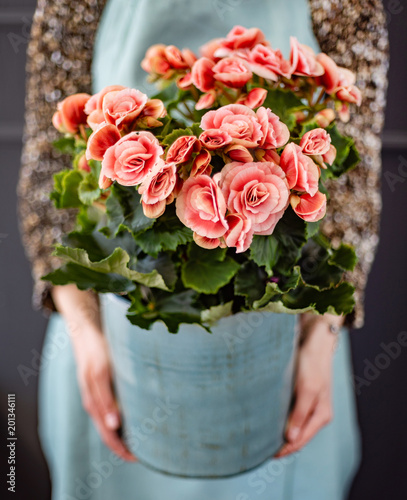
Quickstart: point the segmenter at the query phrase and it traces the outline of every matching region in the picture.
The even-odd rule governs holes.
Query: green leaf
[[[179,245],[185,244],[193,240],[193,234],[191,230],[182,224],[176,215],[174,207],[172,205],[167,207],[166,213],[157,220],[153,227],[140,234],[135,237],[136,242],[142,249],[146,253],[156,258],[161,251],[175,251]]]
[[[138,259],[134,269],[143,273],[150,273],[155,269],[163,278],[167,286],[171,289],[174,287],[176,282],[178,278],[175,265],[170,256],[166,253],[160,253],[157,258],[154,258],[149,255],[141,259]]]
[[[209,325],[212,325],[218,322],[221,318],[229,316],[232,314],[233,301],[229,301],[229,302],[215,306],[213,306],[201,312],[201,321]]]
[[[64,170],[55,174],[54,175],[54,189],[50,195],[50,199],[53,200],[57,208],[75,208],[80,207],[82,203],[78,195],[79,186],[83,179],[83,174],[76,170]]]
[[[259,266],[265,266],[266,271],[270,276],[273,272],[273,268],[276,264],[280,255],[278,240],[272,235],[267,236],[254,236],[252,243],[250,247],[250,256],[253,261]]]
[[[163,139],[162,144],[165,145],[170,146],[177,139],[184,136],[189,136],[194,135],[191,129],[190,128],[186,128],[184,129],[177,129],[168,135]]]
[[[259,309],[258,308],[258,312],[268,312],[288,314],[300,314],[308,312],[315,312],[315,309],[313,305],[308,306],[303,308],[299,308],[295,309],[295,308],[288,307],[284,305],[282,301],[276,301],[274,302],[270,302],[265,306]]]
[[[273,237],[278,241],[278,253],[279,255],[276,267],[281,274],[286,275],[290,275],[294,267],[298,261],[301,255],[301,250],[307,239],[307,223],[295,214],[293,210],[289,207],[282,218],[278,223],[273,233]]]
[[[94,177],[92,174],[87,174],[84,179],[80,183],[78,189],[78,195],[81,202],[86,205],[90,205],[100,197],[101,191],[98,185],[98,181]]]
[[[264,271],[254,262],[248,261],[243,264],[236,276],[234,283],[234,290],[236,295],[245,297],[246,305],[250,308],[255,301],[260,299],[263,295],[265,290],[265,281],[267,277]]]
[[[229,283],[230,281],[237,272],[239,268],[239,264],[226,255],[226,249],[222,249],[206,250],[199,247],[195,243],[191,243],[188,249],[188,260],[182,264],[181,272],[181,276],[183,283],[186,288],[191,288],[201,293],[210,294],[217,293],[219,289]]]
[[[110,188],[111,192],[106,202],[106,212],[108,219],[107,226],[100,230],[108,237],[115,237],[118,233],[124,229],[130,230],[133,235],[135,236],[153,226],[155,220],[145,217],[141,203],[141,197],[134,187],[126,187],[115,184]]]
[[[203,130],[200,128],[200,124],[198,123],[194,123],[188,128],[192,131],[193,135],[194,135],[198,137],[202,134]]]
[[[307,107],[292,91],[280,89],[268,89],[267,96],[263,104],[264,107],[272,109],[270,110],[279,116],[280,120],[286,124],[290,130],[296,125],[293,113],[298,110],[306,109]]]
[[[265,292],[263,296],[258,300],[253,303],[253,309],[257,309],[261,308],[265,306],[273,299],[277,296],[280,296],[298,287],[301,281],[301,274],[299,266],[295,266],[291,276],[285,279],[283,277],[278,279],[279,281],[267,283]]]
[[[66,261],[74,263],[84,268],[103,273],[112,273],[121,275],[125,278],[147,286],[164,290],[168,290],[161,275],[155,270],[147,274],[142,273],[129,269],[128,264],[131,258],[126,251],[121,248],[116,248],[110,256],[98,262],[92,262],[89,257],[86,251],[82,249],[76,248],[65,247],[61,245],[56,245],[53,255],[61,258]]]
[[[358,259],[357,258],[354,248],[349,245],[341,244],[337,250],[333,250],[332,254],[328,261],[330,265],[331,264],[337,266],[342,269],[347,271],[351,271],[354,269]]]
[[[69,154],[73,156],[74,155],[76,151],[75,142],[75,137],[67,135],[68,136],[63,136],[59,138],[53,142],[53,147],[59,151],[65,154]]]
[[[131,256],[137,255],[138,248],[133,238],[129,232],[124,232],[114,239],[107,238],[99,231],[94,226],[91,232],[74,231],[63,237],[63,241],[64,245],[74,248],[79,248],[85,250],[88,254],[90,260],[94,262],[99,261],[107,257],[118,247],[122,248]],[[143,272],[149,272],[153,269],[146,271],[137,268],[136,270]]]
[[[320,238],[317,238],[318,244],[315,240],[309,240],[303,249],[302,257],[299,263],[301,267],[302,275],[304,282],[309,285],[319,289],[329,288],[338,284],[343,279],[343,269],[330,263],[330,259],[332,255],[332,251],[330,245],[326,247],[318,243],[325,241]]]
[[[65,285],[74,283],[79,289],[84,290],[92,289],[100,293],[113,293],[128,292],[134,290],[136,285],[133,281],[115,273],[101,273],[69,261],[68,263],[41,278],[46,281],[50,281],[54,285]]]
[[[311,238],[317,234],[320,228],[320,222],[322,221],[318,221],[316,222],[307,222],[307,234],[308,238]]]
[[[340,134],[335,124],[331,124],[326,130],[330,134],[332,143],[335,147],[337,151],[336,158],[332,166],[328,166],[327,172],[332,177],[338,177],[355,167],[360,162],[360,157],[355,145],[354,140],[351,138]]]
[[[200,311],[193,306],[196,299],[196,293],[190,290],[175,294],[159,294],[158,300],[154,300],[148,304],[144,304],[140,293],[138,290],[128,295],[132,301],[127,317],[131,323],[136,325],[144,329],[150,329],[156,321],[162,320],[167,327],[170,333],[177,333],[182,323],[197,324],[201,324]]]
[[[316,311],[320,314],[328,313],[337,314],[348,314],[352,312],[355,306],[354,291],[355,290],[353,286],[346,282],[342,282],[338,286],[324,290],[320,290],[310,287],[305,287],[298,296],[293,299],[289,304],[285,300],[285,305],[299,309],[313,306]]]

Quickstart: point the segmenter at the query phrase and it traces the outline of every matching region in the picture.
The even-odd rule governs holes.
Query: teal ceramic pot
[[[170,334],[163,323],[157,322],[149,332],[132,325],[125,316],[129,302],[115,294],[101,295],[102,314],[113,361],[115,382],[124,422],[124,436],[131,450],[141,462],[157,470],[173,475],[192,477],[225,477],[249,470],[273,456],[283,443],[283,435],[292,395],[294,364],[297,341],[296,317],[292,315],[267,313],[241,313],[219,320],[210,334],[197,325],[182,325],[178,334]]]

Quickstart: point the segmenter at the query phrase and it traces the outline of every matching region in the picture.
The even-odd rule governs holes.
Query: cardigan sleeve
[[[358,328],[363,325],[364,317],[363,299],[365,287],[378,242],[378,237],[381,206],[380,181],[381,167],[381,141],[380,137],[384,121],[384,113],[387,84],[388,54],[388,37],[384,9],[380,0],[309,0],[312,16],[313,28],[322,51],[332,57],[338,65],[346,67],[356,73],[356,84],[362,91],[362,104],[360,108],[353,108],[349,122],[338,126],[342,132],[354,138],[361,157],[361,162],[356,168],[328,186],[330,197],[327,214],[322,225],[323,232],[332,240],[334,245],[343,241],[353,245],[356,249],[359,261],[354,271],[347,274],[346,278],[355,286],[356,309],[345,319],[348,325]]]
[[[18,189],[18,206],[20,229],[24,246],[31,264],[34,283],[33,304],[36,309],[43,307],[53,309],[52,301],[49,293],[51,286],[39,278],[59,265],[58,259],[51,256],[53,244],[61,239],[62,235],[72,229],[75,218],[75,210],[57,210],[49,198],[53,183],[53,174],[70,165],[68,157],[55,151],[52,146],[52,141],[58,137],[58,132],[53,128],[51,120],[58,101],[75,92],[91,92],[91,65],[95,33],[104,4],[104,0],[39,0],[35,11],[27,54],[26,107],[22,159]]]

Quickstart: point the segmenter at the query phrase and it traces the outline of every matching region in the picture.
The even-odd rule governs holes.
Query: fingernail
[[[118,415],[115,413],[109,413],[105,415],[105,423],[108,428],[114,430],[120,427],[120,421]]]
[[[293,427],[289,429],[288,434],[287,436],[289,441],[294,441],[298,436],[300,432],[300,428],[298,427]]]

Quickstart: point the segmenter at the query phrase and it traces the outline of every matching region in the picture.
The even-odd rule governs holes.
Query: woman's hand
[[[309,314],[303,314],[300,319],[301,335],[303,339],[299,352],[295,390],[295,403],[286,430],[286,438],[287,442],[276,455],[277,458],[296,452],[311,440],[320,429],[331,421],[332,417],[331,384],[332,380],[332,361],[336,343],[336,335],[330,331],[330,325],[339,328],[344,320],[340,317],[331,315],[317,316]]]
[[[113,391],[111,366],[108,347],[101,326],[99,306],[97,298],[92,292],[79,291],[75,285],[53,287],[52,295],[56,306],[66,320],[70,335],[77,364],[77,374],[83,406],[93,420],[103,441],[110,449],[124,460],[129,461],[136,461],[135,457],[129,452],[118,433],[121,425],[120,415]]]

